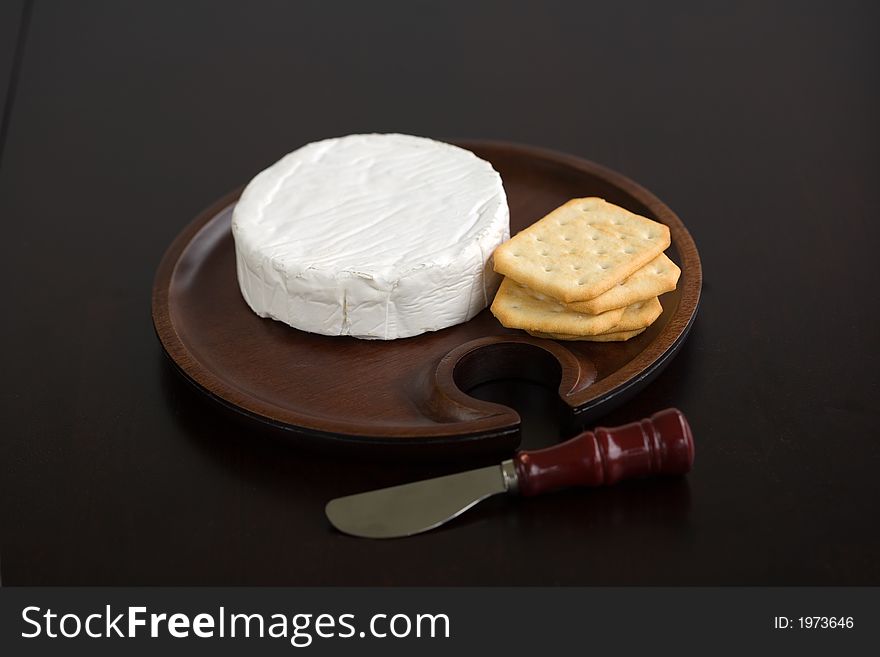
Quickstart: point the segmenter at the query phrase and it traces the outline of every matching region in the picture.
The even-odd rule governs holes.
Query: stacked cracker
[[[627,340],[645,331],[663,312],[658,295],[675,289],[681,270],[662,252],[671,244],[668,227],[597,198],[582,198],[569,201],[497,248],[494,254],[494,269],[505,277],[490,309],[505,327],[523,329],[535,336],[560,340],[582,340],[602,342]]]

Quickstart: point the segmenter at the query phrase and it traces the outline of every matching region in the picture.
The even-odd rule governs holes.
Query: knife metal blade
[[[516,478],[513,462],[509,460],[500,464],[440,477],[334,499],[325,506],[325,514],[333,526],[344,533],[367,538],[391,538],[408,536],[430,530],[463,513],[484,499],[500,493],[516,491]]]

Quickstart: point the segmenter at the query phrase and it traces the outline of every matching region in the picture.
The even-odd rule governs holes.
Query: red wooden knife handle
[[[584,432],[561,444],[535,451],[519,451],[513,456],[520,494],[531,496],[570,486],[598,486],[612,484],[623,479],[645,477],[655,475],[674,475],[687,473],[692,467],[694,456],[694,446],[692,434],[686,419],[680,410],[669,408],[640,421],[613,428],[599,428]]]

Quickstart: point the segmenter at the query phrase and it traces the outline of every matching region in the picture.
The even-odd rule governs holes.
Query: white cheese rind
[[[444,328],[469,320],[489,304],[500,280],[491,267],[491,253],[509,237],[509,211],[501,178],[491,165],[465,149],[423,138],[396,134],[351,135],[313,143],[299,148],[256,176],[247,186],[234,209],[232,223],[239,283],[244,299],[257,315],[282,321],[298,329],[326,335],[346,335],[370,339],[398,339]]]

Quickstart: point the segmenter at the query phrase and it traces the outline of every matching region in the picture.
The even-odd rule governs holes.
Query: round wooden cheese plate
[[[240,189],[219,200],[188,225],[167,250],[156,275],[152,299],[153,320],[160,342],[179,371],[202,391],[243,416],[292,439],[332,446],[354,446],[381,454],[383,450],[408,456],[480,454],[511,451],[518,445],[520,418],[512,408],[471,397],[467,392],[482,384],[500,379],[524,379],[557,388],[566,420],[573,428],[593,420],[645,387],[680,348],[696,316],[702,281],[700,260],[693,240],[680,219],[654,195],[623,176],[579,158],[527,146],[482,141],[458,143],[491,163],[501,174],[509,200],[512,235],[571,198],[597,196],[670,226],[672,243],[667,253],[683,270],[676,290],[662,296],[663,314],[645,333],[623,343],[566,342],[534,338],[521,331],[504,329],[487,309],[465,324],[397,341],[371,341],[311,334],[254,314],[242,299],[236,277],[234,246],[229,223]]]

